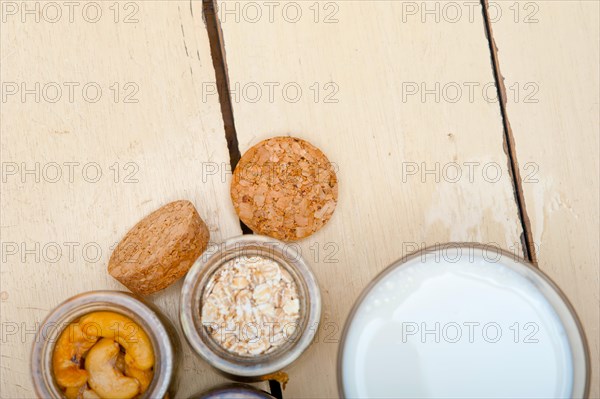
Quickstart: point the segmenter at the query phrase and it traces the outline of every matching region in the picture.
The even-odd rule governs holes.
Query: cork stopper
[[[168,204],[151,213],[139,222],[125,235],[111,255],[108,266],[108,271],[111,275],[134,293],[142,295],[148,295],[163,289],[167,287],[186,274],[189,269],[195,261],[207,248],[210,235],[207,227],[190,201],[180,200]]]
[[[243,155],[234,172],[231,188],[231,197],[236,211],[241,220],[254,232],[285,241],[293,241],[307,237],[321,228],[329,221],[336,207],[338,192],[337,178],[334,168],[322,151],[302,139],[290,137],[275,137],[262,141],[251,148]]]

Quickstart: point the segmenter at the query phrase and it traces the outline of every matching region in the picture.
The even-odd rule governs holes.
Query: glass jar
[[[154,375],[151,384],[141,398],[162,398],[166,396],[173,397],[176,387],[177,354],[180,349],[175,330],[169,321],[155,307],[128,293],[115,291],[92,291],[75,296],[58,305],[47,317],[40,327],[33,346],[31,360],[31,369],[34,388],[38,397],[58,399],[64,397],[63,392],[55,381],[52,370],[52,358],[56,342],[64,329],[83,316],[90,313],[100,311],[110,311],[124,315],[132,320],[146,332],[152,344],[155,356]]]
[[[338,353],[337,373],[339,397],[380,397],[387,396],[418,397],[558,397],[585,398],[589,395],[590,367],[588,347],[582,326],[573,308],[561,290],[539,269],[510,253],[491,245],[463,243],[449,243],[426,248],[394,262],[370,282],[356,301],[346,321]]]
[[[321,314],[321,298],[318,284],[312,272],[300,254],[298,245],[289,244],[267,237],[256,235],[246,235],[230,239],[215,248],[211,248],[196,261],[186,276],[181,293],[180,308],[181,325],[185,336],[191,347],[206,361],[213,367],[227,376],[240,380],[256,380],[281,370],[296,360],[310,345],[317,330]],[[299,298],[299,316],[293,333],[279,346],[272,351],[254,356],[243,356],[225,349],[213,339],[202,322],[202,308],[206,294],[206,288],[212,276],[230,261],[242,256],[263,258],[274,261],[290,275],[296,284]]]
[[[248,385],[236,384],[228,384],[194,396],[189,399],[275,399],[275,397],[263,391]]]

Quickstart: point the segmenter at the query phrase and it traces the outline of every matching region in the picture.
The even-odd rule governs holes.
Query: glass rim
[[[320,321],[321,309],[321,299],[319,285],[306,261],[299,255],[290,258],[285,255],[287,244],[273,238],[256,235],[243,235],[228,239],[221,244],[219,249],[200,256],[189,270],[182,287],[180,301],[180,318],[181,326],[187,341],[195,352],[212,366],[228,375],[245,378],[256,378],[279,371],[291,364],[309,347],[318,328],[309,328]],[[254,356],[241,356],[224,349],[209,336],[201,322],[201,302],[206,284],[212,275],[228,262],[237,257],[247,255],[251,251],[255,255],[274,260],[291,273],[303,298],[304,304],[301,311],[299,321],[301,325],[291,338],[286,338],[290,344],[284,344],[273,352]]]
[[[563,327],[567,330],[563,316],[570,317],[576,329],[576,335],[581,345],[583,360],[581,365],[584,369],[583,375],[578,376],[584,380],[578,384],[574,377],[570,398],[589,398],[591,371],[591,363],[587,338],[579,316],[564,292],[548,275],[530,262],[496,245],[478,243],[474,242],[448,242],[441,244],[436,244],[426,247],[404,256],[393,262],[375,275],[371,280],[362,290],[360,294],[355,300],[345,320],[338,349],[336,365],[338,395],[342,398],[346,398],[342,371],[344,351],[349,330],[358,310],[376,285],[388,275],[397,269],[407,265],[413,260],[426,254],[439,253],[441,249],[447,248],[456,249],[476,249],[487,250],[491,248],[500,256],[498,263],[503,259],[509,259],[516,267],[506,264],[505,265],[525,278],[529,278],[515,269],[532,273],[538,281],[547,285],[551,292],[555,294],[560,304],[564,305],[567,312],[566,315],[555,307],[555,303],[539,286],[535,286],[556,312]],[[572,356],[574,358],[571,336],[567,336]],[[573,373],[576,378],[575,362],[573,362]]]
[[[162,397],[167,393],[175,372],[174,357],[174,348],[167,329],[159,315],[153,310],[152,306],[128,292],[108,290],[97,290],[82,293],[71,297],[57,305],[46,317],[40,325],[32,349],[30,360],[30,367],[35,393],[41,398],[61,398],[65,397],[54,378],[51,361],[56,341],[61,333],[72,323],[77,319],[87,314],[98,311],[114,311],[130,318],[135,322],[141,324],[151,341],[156,358],[155,363],[153,380],[145,393],[139,398]],[[48,339],[43,332],[47,326],[53,326],[54,339]]]

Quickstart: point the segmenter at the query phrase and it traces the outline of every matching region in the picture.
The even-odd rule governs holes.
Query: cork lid
[[[275,137],[263,141],[250,148],[242,157],[233,174],[231,189],[231,197],[236,211],[241,220],[254,232],[285,241],[292,241],[307,237],[321,228],[329,221],[336,207],[338,192],[337,177],[333,166],[321,150],[304,140],[292,137]]]

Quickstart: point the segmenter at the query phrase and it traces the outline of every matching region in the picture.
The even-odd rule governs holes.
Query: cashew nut
[[[58,385],[64,388],[78,388],[82,386],[86,383],[88,376],[88,372],[80,368],[80,363],[83,355],[95,344],[98,339],[97,337],[90,337],[86,336],[78,325],[71,324],[62,332],[55,346],[52,358],[54,375]]]
[[[64,394],[67,399],[101,399],[94,391],[88,388],[87,384],[79,387],[68,387]]]
[[[84,389],[85,385],[81,385],[83,386],[75,387],[67,387],[64,393],[65,397],[68,399],[77,399],[81,397],[83,389]]]
[[[142,394],[146,391],[150,384],[153,378],[154,373],[153,370],[141,370],[129,365],[125,364],[124,354],[120,353],[117,358],[116,363],[116,368],[127,376],[135,378],[140,382],[140,394]]]
[[[125,362],[131,366],[141,370],[149,370],[154,364],[154,352],[149,338],[140,326],[127,317],[117,313],[111,312],[93,312],[81,318],[80,323],[81,329],[91,336],[101,337],[113,339],[121,345],[125,350]]]
[[[122,351],[118,356],[116,361],[115,366],[120,372],[125,373],[126,364],[125,361],[124,357],[125,355]]]
[[[119,344],[108,338],[103,338],[95,345],[90,350],[86,357],[85,364],[86,369],[89,373],[88,384],[101,398],[121,399],[129,399],[134,397],[140,392],[140,383],[134,378],[125,376],[115,368],[115,364],[120,351]]]
[[[83,399],[101,399],[99,395],[94,391],[91,389],[86,389],[83,391],[82,398]]]
[[[130,377],[137,379],[140,384],[140,394],[143,394],[147,389],[152,381],[154,373],[152,370],[141,370],[127,364],[126,363],[125,370],[125,374]]]

